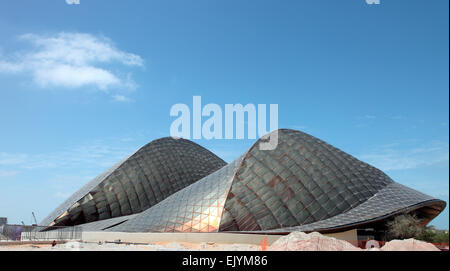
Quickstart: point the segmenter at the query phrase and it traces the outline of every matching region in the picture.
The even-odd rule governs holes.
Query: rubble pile
[[[418,240],[412,239],[407,239],[405,240],[393,240],[389,242],[387,242],[384,246],[380,248],[380,251],[439,251],[439,249],[434,245],[433,244]]]
[[[328,237],[316,232],[309,233],[299,232],[294,232],[286,236],[281,237],[270,246],[268,250],[277,251],[358,251],[362,250],[346,241],[337,239],[332,237]]]
[[[361,249],[346,241],[337,239],[332,237],[325,236],[317,232],[308,233],[300,232],[294,232],[286,236],[281,237],[270,246],[268,250],[277,251],[439,251],[439,249],[433,244],[418,240],[413,239],[399,240],[395,240],[385,243],[385,245],[380,248]]]

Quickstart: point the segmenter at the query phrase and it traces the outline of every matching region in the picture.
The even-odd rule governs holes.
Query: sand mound
[[[393,240],[389,242],[388,242],[379,250],[384,251],[439,251],[439,249],[434,245],[433,244],[418,240],[412,239],[408,239],[404,240]]]
[[[359,248],[354,246],[348,242],[331,237],[324,236],[320,233],[314,232],[308,234],[303,232],[294,232],[286,236],[280,238],[270,246],[268,250],[277,251],[358,251],[363,250]]]
[[[413,239],[399,240],[395,240],[388,242],[381,248],[362,249],[354,246],[350,243],[346,241],[337,239],[332,237],[328,237],[316,232],[308,234],[303,232],[294,232],[286,236],[280,238],[270,246],[268,250],[277,251],[439,251],[439,249],[433,244],[418,240]]]

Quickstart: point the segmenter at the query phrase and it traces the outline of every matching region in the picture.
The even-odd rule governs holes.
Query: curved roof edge
[[[125,158],[115,164],[94,178],[84,185],[67,199],[62,203],[51,213],[38,224],[47,227],[52,221],[56,220],[59,216],[63,215],[65,211],[69,208],[76,202],[82,198],[90,191],[109,176],[117,169],[127,160],[135,154],[140,150],[146,146],[143,146]]]
[[[427,224],[445,209],[447,203],[395,182],[390,184],[385,188],[380,191],[369,200],[349,211],[327,219],[309,224],[293,227],[289,227],[264,231],[264,232],[276,234],[279,233],[288,233],[294,231],[300,231],[311,232],[313,231],[328,232],[342,231],[352,229],[356,227],[382,221],[403,213],[409,213],[415,211],[419,211],[423,217],[421,218],[423,226]]]

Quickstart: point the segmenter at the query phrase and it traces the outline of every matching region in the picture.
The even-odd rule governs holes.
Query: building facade
[[[192,178],[166,193],[157,201],[142,208],[137,208],[107,216],[98,211],[90,219],[76,220],[85,230],[127,232],[238,232],[261,233],[286,233],[297,231],[333,233],[366,228],[382,229],[386,221],[400,214],[414,213],[424,226],[441,212],[446,206],[445,202],[422,193],[395,182],[380,170],[308,134],[294,130],[282,129],[278,131],[278,147],[273,150],[259,150],[260,140],[241,156],[227,165],[211,154],[201,161],[216,161]],[[138,182],[142,179],[137,171],[144,171],[150,177],[156,169],[150,162],[147,166],[133,167],[126,171],[130,183]],[[168,167],[167,174],[183,159],[174,155],[170,161],[163,153],[172,151],[168,146],[156,160]],[[76,214],[71,208],[79,208],[77,205],[64,211],[61,207],[59,212],[71,215]],[[45,221],[46,225],[51,225],[50,221],[57,222],[61,220],[53,215]],[[136,194],[149,192],[143,187],[134,186]],[[102,180],[114,176],[121,176],[113,173],[115,169],[103,175]],[[188,171],[177,171],[180,180],[184,180]],[[75,202],[83,205],[86,200],[86,194]],[[105,191],[106,184],[99,186],[103,182],[96,181],[96,187],[101,187]],[[192,153],[188,157],[200,157],[194,154],[197,147],[191,149]],[[95,199],[96,193],[88,192]],[[117,204],[111,199],[110,206]],[[193,167],[199,167],[198,163],[193,163]],[[180,155],[185,152],[181,148]],[[96,188],[90,191],[100,191]]]

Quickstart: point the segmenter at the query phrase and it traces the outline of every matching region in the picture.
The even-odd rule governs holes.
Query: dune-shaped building
[[[199,170],[195,169],[198,174],[190,178],[177,171],[180,183],[176,189],[168,190],[158,199],[133,209],[131,200],[129,206],[112,212],[118,203],[121,207],[120,198],[107,200],[110,212],[102,215],[102,205],[97,205],[96,195],[99,190],[102,196],[111,189],[104,180],[106,175],[110,176],[117,168],[111,170],[94,180],[95,185],[88,185],[60,207],[46,219],[44,225],[69,225],[66,221],[77,222],[84,230],[123,232],[216,232],[287,233],[293,231],[305,231],[336,232],[362,228],[382,228],[388,218],[405,213],[414,213],[424,226],[445,208],[445,202],[397,183],[380,170],[310,135],[294,130],[282,129],[271,133],[278,133],[278,146],[273,150],[262,150],[258,147],[263,140],[258,140],[249,150],[228,165],[208,151],[196,145],[189,149],[193,152],[202,150],[202,155],[188,155],[210,163]],[[131,183],[136,195],[149,193],[142,185],[136,185],[143,180],[135,170],[146,172],[147,176],[151,176],[156,168],[150,163],[136,167],[131,167],[127,172],[127,180]],[[158,157],[147,154],[147,159],[166,165],[166,173],[179,168],[178,164],[183,162],[183,158],[172,155],[163,155],[160,151]],[[96,210],[80,207],[92,200],[89,206],[97,206]],[[79,210],[83,210],[83,219],[69,217],[79,215]],[[183,144],[191,146],[195,144],[182,139]],[[175,153],[170,147],[161,152]],[[181,147],[178,155],[186,155]],[[158,182],[168,182],[172,179],[162,179]],[[200,165],[188,159],[195,167]],[[174,139],[163,139],[170,142]],[[124,193],[131,199],[131,195]]]
[[[166,137],[151,142],[120,162],[116,164],[92,180],[75,193],[42,221],[39,225],[52,226],[71,226],[139,213],[151,207],[178,191],[223,167],[226,163],[210,151],[189,140]]]

